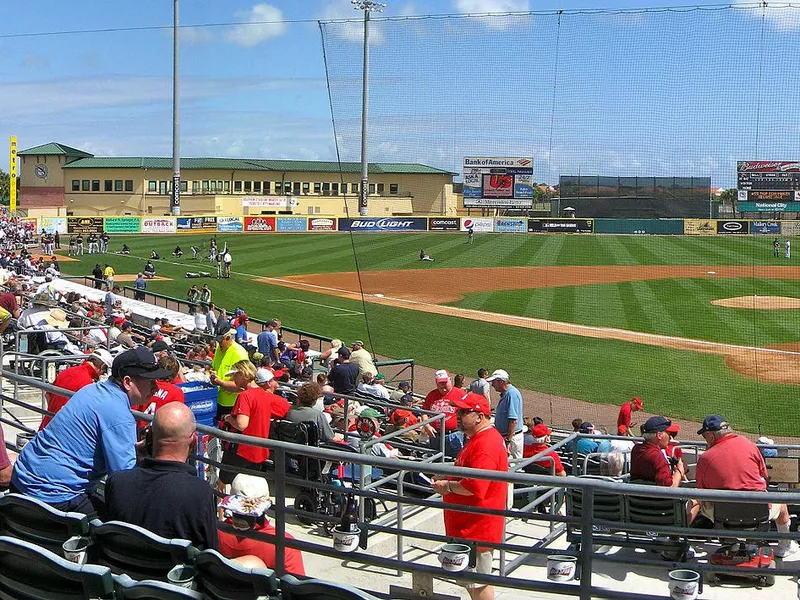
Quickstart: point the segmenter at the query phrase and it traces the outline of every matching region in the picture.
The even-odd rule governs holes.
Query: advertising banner
[[[423,217],[386,217],[384,218],[340,218],[338,223],[339,227],[339,231],[361,231],[380,232],[403,231],[427,231],[427,218]]]
[[[800,202],[790,201],[772,201],[768,202],[764,201],[750,201],[746,202],[739,202],[738,207],[740,212],[800,212]]]
[[[243,224],[242,217],[234,216],[221,216],[217,218],[217,232],[224,233],[243,232]]]
[[[276,217],[272,216],[262,216],[258,217],[244,217],[244,231],[247,232],[264,233],[276,231]]]
[[[781,221],[781,231],[782,235],[791,237],[800,235],[800,221]]]
[[[126,216],[122,217],[105,217],[104,227],[106,232],[110,234],[133,233],[140,233],[141,229],[141,220],[139,217]]]
[[[287,210],[298,206],[299,202],[298,198],[293,196],[244,196],[242,199],[242,208],[286,208]]]
[[[718,220],[716,224],[718,234],[747,234],[749,231],[748,221],[740,220]]]
[[[435,217],[428,218],[428,230],[433,231],[459,231],[461,222],[460,218],[456,217],[451,218]]]
[[[25,228],[34,230],[35,231],[42,231],[38,227],[38,217],[27,217],[19,219],[19,221]]]
[[[780,222],[776,221],[750,221],[749,232],[752,234],[758,234],[775,235],[780,234],[781,228]]]
[[[39,223],[38,230],[40,233],[43,228],[48,233],[52,233],[67,234],[67,218],[63,217],[39,217]]]
[[[716,224],[715,220],[705,219],[684,219],[684,235],[715,235],[717,232]]]
[[[177,217],[176,230],[179,233],[217,233],[217,217],[213,216],[211,217]]]
[[[147,234],[174,234],[176,231],[176,219],[173,217],[143,217],[141,220],[141,232]]]
[[[593,221],[590,219],[528,219],[527,224],[527,228],[528,232],[537,233],[593,233]]]
[[[475,233],[488,233],[494,231],[494,219],[489,217],[467,217],[462,219],[461,226],[461,231],[467,231],[471,228]]]
[[[337,217],[309,217],[307,220],[307,231],[337,231]]]
[[[531,208],[533,199],[533,159],[529,157],[518,158],[506,157],[465,157],[463,161],[463,204],[465,208],[478,207],[509,208]]]
[[[87,235],[90,233],[100,234],[103,230],[103,217],[67,217],[67,233],[71,234],[75,233],[75,234],[79,233],[83,235]]]
[[[794,191],[800,189],[800,162],[796,161],[737,161],[737,189],[741,191],[778,192]]]
[[[527,219],[523,218],[496,218],[494,224],[494,231],[500,233],[522,233],[527,231]]]
[[[306,217],[277,217],[277,231],[282,232],[302,232],[306,231]]]

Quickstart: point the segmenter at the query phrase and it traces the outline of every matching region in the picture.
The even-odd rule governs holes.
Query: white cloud
[[[454,0],[454,7],[458,12],[474,14],[493,13],[524,12],[530,10],[530,4],[529,0]]]
[[[321,21],[338,21],[333,23],[325,23],[325,30],[330,34],[343,41],[351,43],[363,43],[363,12],[359,10],[354,10],[353,6],[340,0],[331,2],[323,8]],[[379,23],[374,23],[370,26],[369,37],[371,46],[384,43],[385,36]]]
[[[247,47],[255,46],[267,40],[283,35],[286,30],[286,25],[283,21],[283,12],[270,4],[255,4],[249,11],[241,11],[236,13],[237,18],[248,21],[248,23],[235,26],[226,33],[226,38],[232,42]]]
[[[741,10],[742,14],[754,19],[761,19],[763,14],[765,23],[778,30],[783,31],[793,31],[800,30],[800,11],[797,4],[781,3],[775,3],[771,2],[765,6],[755,3],[751,0],[737,0],[734,4],[736,9]]]
[[[408,2],[401,6],[398,11],[397,14],[404,17],[415,16],[420,14],[416,6],[413,2]]]

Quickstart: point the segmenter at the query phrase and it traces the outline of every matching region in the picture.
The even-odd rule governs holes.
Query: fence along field
[[[633,394],[646,397],[647,410],[695,420],[710,412],[721,412],[740,427],[778,435],[792,435],[798,423],[792,405],[797,386],[776,381],[780,375],[797,372],[797,356],[790,351],[799,340],[796,309],[738,309],[712,304],[712,300],[755,296],[796,297],[799,269],[773,260],[768,237],[601,236],[480,234],[470,246],[463,234],[413,233],[394,235],[361,233],[352,237],[365,291],[364,304],[352,274],[356,264],[349,235],[335,234],[224,235],[232,250],[234,278],[229,281],[208,280],[216,302],[226,307],[243,306],[252,317],[280,317],[288,325],[349,341],[366,337],[376,353],[395,358],[414,357],[419,364],[472,375],[480,367],[508,369],[521,387],[566,398],[617,404]],[[158,274],[172,279],[148,283],[149,290],[183,298],[190,281],[184,274],[200,267],[190,259],[173,260],[174,237],[114,236],[111,249],[128,242],[133,256],[90,256],[62,265],[67,273],[88,274],[98,259],[111,261],[118,273],[136,273],[153,249],[168,260],[157,262]],[[207,243],[208,235],[180,237],[182,248]],[[600,283],[608,270],[629,274],[609,283]],[[417,259],[420,246],[437,258],[432,264]],[[430,295],[459,290],[439,303]],[[549,401],[535,406],[546,417],[551,411]],[[563,420],[564,408],[556,405],[551,412]],[[531,328],[528,318],[540,319],[539,327]],[[429,382],[421,381],[417,391],[426,391]],[[595,329],[613,326],[615,333]],[[647,280],[646,273],[663,274]]]

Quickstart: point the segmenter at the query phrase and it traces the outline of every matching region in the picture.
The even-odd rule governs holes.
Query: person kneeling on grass
[[[423,249],[420,250],[419,258],[421,261],[425,261],[430,262],[434,261],[435,259],[429,255],[425,253]]]

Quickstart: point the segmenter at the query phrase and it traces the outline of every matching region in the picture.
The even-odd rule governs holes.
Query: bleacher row
[[[246,568],[212,550],[199,551],[186,540],[166,539],[139,527],[121,522],[89,521],[85,515],[58,511],[46,504],[18,494],[9,494],[0,498],[0,598],[35,600],[65,599],[70,600],[126,598],[164,600],[188,598],[212,600],[278,599],[291,600],[374,600],[373,596],[351,587],[309,578],[298,578],[288,574],[278,579],[272,569]],[[61,557],[63,544],[76,536],[89,542],[84,565]],[[168,583],[178,570],[185,578],[188,571],[190,588]]]

